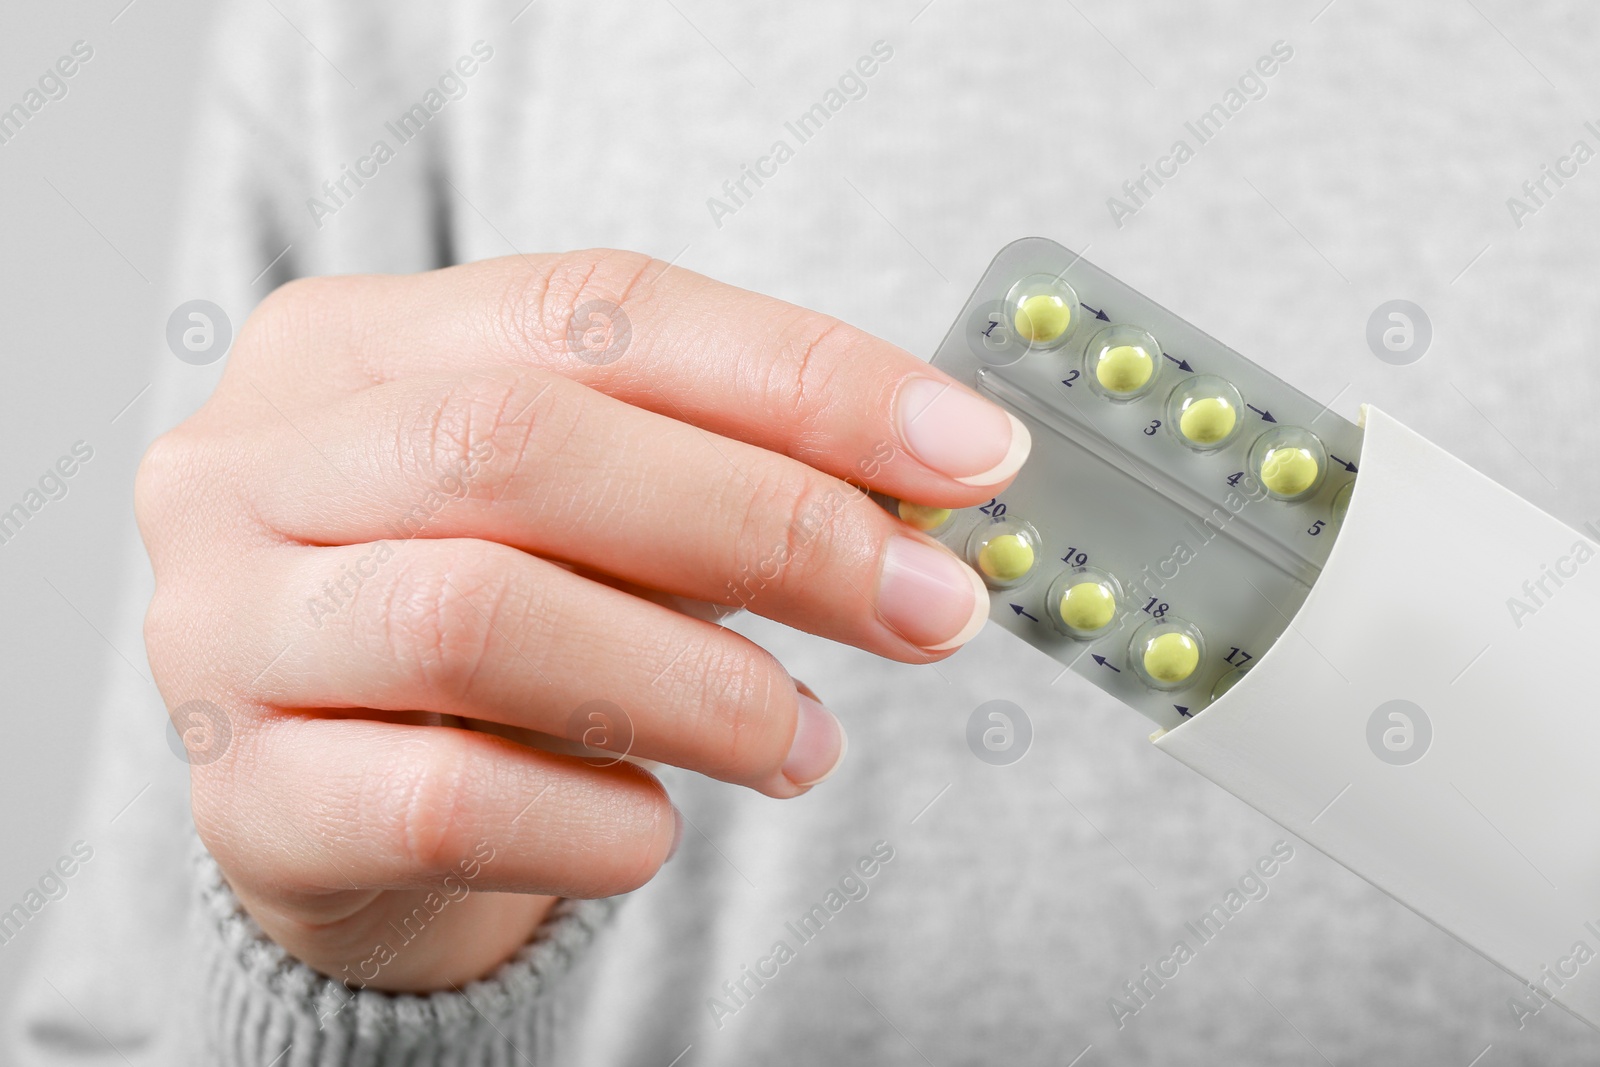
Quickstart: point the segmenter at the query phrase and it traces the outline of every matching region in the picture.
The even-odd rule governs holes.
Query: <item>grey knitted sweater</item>
[[[146,682],[112,661],[83,825],[93,852],[52,912],[7,1038],[6,1063],[333,1067],[339,1065],[898,1063],[1163,1064],[1469,1064],[1593,1064],[1600,1040],[1557,1011],[1517,1022],[1515,981],[1146,744],[1147,723],[995,628],[937,668],[893,665],[750,616],[728,623],[769,647],[840,714],[853,738],[848,764],[812,796],[781,803],[668,769],[663,777],[689,822],[681,849],[656,880],[624,900],[564,903],[518,957],[476,985],[421,998],[355,990],[311,971],[260,935],[188,828],[186,768],[167,750],[164,713]],[[541,0],[351,3],[243,0],[224,6],[191,156],[179,301],[203,296],[241,320],[272,286],[298,274],[413,270],[492,255],[601,245],[633,248],[849,319],[916,352],[930,352],[994,249],[1020,234],[1043,232],[1082,250],[1322,398],[1377,399],[1520,486],[1516,459],[1452,434],[1463,414],[1446,389],[1335,362],[1312,334],[1368,313],[1238,180],[1266,169],[1334,261],[1359,262],[1338,236],[1372,164],[1293,145],[1310,128],[1325,142],[1359,141],[1388,90],[1345,78],[1348,69],[1410,69],[1434,14],[1391,11],[1389,34],[1364,36],[1363,16],[1336,8],[1312,27],[1252,3],[1111,5],[814,2],[780,7],[699,0],[607,4]],[[1267,92],[1129,219],[1108,215],[1106,201],[1279,37],[1297,47]],[[979,761],[964,741],[972,709],[1003,696],[1031,716],[1032,749],[1009,767]],[[1268,855],[1279,862],[1227,925],[1169,980],[1150,980],[1152,966]],[[1456,137],[1448,113],[1412,132],[1411,153],[1464,174],[1489,163],[1493,142]],[[154,409],[167,426],[202,402],[218,372],[164,361]],[[1556,479],[1584,477],[1553,412],[1513,432]],[[1392,258],[1398,276],[1422,275],[1430,241],[1462,262],[1479,242],[1423,230]],[[148,597],[148,567],[128,545],[130,618]],[[1581,301],[1580,271],[1549,270],[1544,289]],[[846,78],[878,41],[891,54],[870,78]],[[1493,357],[1468,348],[1451,355],[1464,375]],[[793,120],[821,103],[830,117],[798,132]],[[1409,195],[1388,185],[1371,202]]]

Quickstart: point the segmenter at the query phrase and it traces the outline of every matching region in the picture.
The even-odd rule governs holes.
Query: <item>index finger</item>
[[[287,354],[276,330],[276,355],[313,362],[316,373],[299,376],[325,398],[332,357],[341,382],[351,387],[506,364],[549,369],[640,407],[795,458],[827,473],[896,497],[954,508],[979,503],[1012,479],[1031,448],[1027,429],[1010,414],[910,353],[829,316],[721,283],[639,254],[600,250],[564,254],[504,257],[417,275],[329,277],[291,285],[279,302],[297,301],[295,320],[316,326]]]

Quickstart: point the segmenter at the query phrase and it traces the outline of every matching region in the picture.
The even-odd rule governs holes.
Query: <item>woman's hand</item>
[[[482,976],[522,947],[555,898],[609,896],[644,884],[673,850],[679,821],[659,783],[620,754],[680,766],[779,798],[798,796],[833,770],[845,750],[841,726],[759,646],[680,607],[687,601],[737,606],[900,661],[934,661],[974,636],[988,614],[981,581],[948,550],[895,520],[844,481],[928,504],[963,507],[988,499],[1016,473],[1029,449],[1026,430],[1002,411],[908,354],[832,319],[623,252],[494,259],[417,276],[324,278],[291,283],[269,297],[242,328],[222,383],[202,410],[153,445],[138,475],[137,513],[158,582],[145,627],[151,665],[181,731],[196,712],[227,717],[229,740],[191,756],[195,823],[241,900],[268,934],[312,967],[350,982],[396,991],[444,988]],[[617,753],[586,759],[571,741]]]

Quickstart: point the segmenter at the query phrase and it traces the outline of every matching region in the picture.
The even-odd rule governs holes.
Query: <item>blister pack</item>
[[[978,507],[951,512],[885,501],[902,518],[945,543],[979,570],[992,591],[992,619],[1169,730],[1199,712],[1228,688],[1290,627],[1335,544],[1356,475],[1362,430],[1066,248],[1043,238],[1028,238],[1004,247],[988,269],[931,362],[1017,415],[1034,436],[1031,458],[1004,494]]]
[[[1154,744],[1486,956],[1525,983],[1518,1018],[1556,1002],[1600,1030],[1600,958],[1600,784],[1592,765],[1600,740],[1590,672],[1600,590],[1600,545],[1493,482],[1378,407],[1364,403],[1359,428],[1058,244],[1034,237],[1006,246],[989,268],[932,362],[1013,413],[1034,435],[1031,456],[1001,497],[954,513],[879,498],[882,504],[964,556],[990,585],[991,619],[1158,723]],[[1535,612],[1518,599],[1536,585],[1542,594]]]

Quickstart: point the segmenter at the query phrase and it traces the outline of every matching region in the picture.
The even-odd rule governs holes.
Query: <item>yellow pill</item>
[[[1175,684],[1188,679],[1198,667],[1200,655],[1198,644],[1187,634],[1175,631],[1161,634],[1146,643],[1143,655],[1143,663],[1146,673],[1156,681],[1166,684]]]
[[[1001,534],[986,542],[979,552],[978,563],[979,569],[991,579],[1004,582],[1014,581],[1026,575],[1032,568],[1034,561],[1034,550],[1028,540],[1016,534]]]
[[[1203,397],[1192,402],[1184,410],[1179,421],[1179,428],[1184,437],[1197,444],[1214,444],[1227,438],[1233,431],[1237,423],[1237,412],[1227,399],[1220,397]]]
[[[898,515],[900,519],[917,530],[926,532],[942,526],[951,516],[951,509],[932,507],[903,501],[898,504]]]
[[[1064,334],[1071,323],[1072,309],[1059,297],[1052,294],[1036,294],[1021,301],[1014,319],[1014,325],[1019,336],[1030,343],[1048,343],[1056,340]]]
[[[1102,582],[1078,582],[1070,587],[1062,597],[1060,608],[1062,621],[1071,629],[1085,633],[1097,631],[1109,625],[1115,616],[1116,602],[1114,594]]]
[[[1315,483],[1320,474],[1319,463],[1314,454],[1307,448],[1295,446],[1271,448],[1262,460],[1260,474],[1261,480],[1268,489],[1281,496],[1292,497],[1303,493]]]
[[[1096,366],[1096,375],[1100,385],[1110,392],[1120,394],[1133,393],[1142,388],[1152,377],[1154,370],[1154,362],[1149,352],[1140,347],[1129,345],[1119,345],[1111,348],[1102,355]]]

